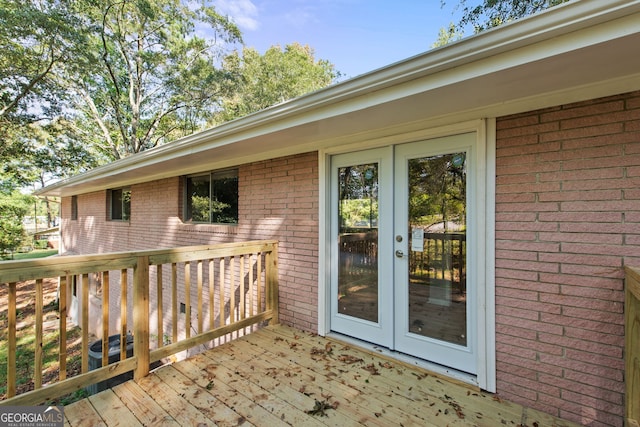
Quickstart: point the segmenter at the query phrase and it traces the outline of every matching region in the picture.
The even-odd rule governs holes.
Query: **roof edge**
[[[179,153],[197,153],[205,143],[208,149],[233,144],[232,136],[256,132],[265,134],[287,128],[283,120],[295,117],[303,117],[308,112],[389,87],[444,71],[537,43],[636,13],[640,13],[640,0],[609,0],[605,2],[598,0],[575,0],[487,31],[406,59],[249,115],[179,139],[145,152],[139,153],[52,184],[35,191],[34,195],[62,195],[65,188],[85,182],[116,175],[121,172],[163,162]]]

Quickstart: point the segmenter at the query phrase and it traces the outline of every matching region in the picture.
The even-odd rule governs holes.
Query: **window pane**
[[[130,217],[131,205],[131,191],[129,190],[121,190],[122,192],[122,220],[128,221]]]
[[[130,216],[131,191],[126,189],[114,189],[110,191],[111,203],[110,210],[111,208],[110,217],[111,220],[122,220],[126,221],[129,220]]]
[[[339,246],[338,301],[338,313],[378,323],[379,314],[378,251],[378,163],[372,163],[339,168],[339,196],[338,207],[339,229],[338,242]]]
[[[123,199],[123,189],[116,189],[111,191],[111,220],[123,220],[123,213],[122,209],[123,205],[122,201]]]
[[[73,195],[71,199],[71,220],[77,220],[78,218],[78,199],[76,195]]]
[[[208,174],[203,176],[193,177],[187,178],[187,194],[186,219],[195,222],[210,222],[210,200],[209,196],[210,192],[210,179]]]
[[[212,198],[211,202],[212,220],[213,223],[238,223],[238,183],[237,170],[220,173],[217,173],[212,176]]]
[[[467,346],[466,241],[466,192],[467,186],[466,153],[454,153],[409,160],[409,207],[410,240],[409,299],[408,316],[409,332],[463,346]]]

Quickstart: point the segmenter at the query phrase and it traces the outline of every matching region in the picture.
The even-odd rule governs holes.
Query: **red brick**
[[[497,366],[502,367],[498,375],[498,390],[529,406],[595,425],[622,425],[620,395],[618,391],[623,373],[622,349],[623,311],[622,283],[624,263],[640,261],[640,209],[637,202],[640,197],[640,92],[635,92],[497,119],[496,200],[496,310],[498,335],[507,335],[508,340],[498,336]],[[561,393],[549,392],[535,382],[520,384],[517,379],[509,376],[517,372],[516,366],[527,367],[526,376],[531,378],[533,370],[547,384]],[[525,331],[533,343],[512,342],[514,332]],[[548,143],[560,143],[560,148],[550,152]],[[536,354],[536,361],[523,366],[523,361],[531,359]],[[544,187],[541,183],[555,183],[559,186]],[[544,330],[544,325],[551,325],[553,333]],[[536,330],[536,339],[531,338],[529,330]],[[550,266],[556,266],[558,271],[544,271]],[[536,345],[544,345],[537,352],[531,348]],[[565,371],[560,376],[555,370],[560,368]],[[551,228],[538,225],[547,223]]]
[[[571,119],[593,116],[608,115],[605,113],[618,112],[624,110],[625,105],[625,101],[620,99],[616,99],[609,102],[605,102],[594,105],[582,105],[544,113],[540,114],[540,121],[545,122],[562,120],[563,123]]]

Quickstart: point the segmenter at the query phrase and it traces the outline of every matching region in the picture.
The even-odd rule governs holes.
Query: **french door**
[[[478,217],[474,183],[479,179],[474,157],[476,133],[464,134],[333,156],[331,162],[331,234],[331,330],[472,374],[477,372],[477,339],[474,326],[478,320],[477,305],[477,285],[474,276],[473,248],[477,246]]]

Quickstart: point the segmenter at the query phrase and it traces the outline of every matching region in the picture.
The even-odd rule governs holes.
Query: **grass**
[[[34,250],[29,252],[21,253],[17,253],[13,254],[13,256],[11,260],[15,260],[34,259],[47,257],[58,254],[58,249],[44,249],[42,250]],[[0,262],[2,261],[0,258]]]

